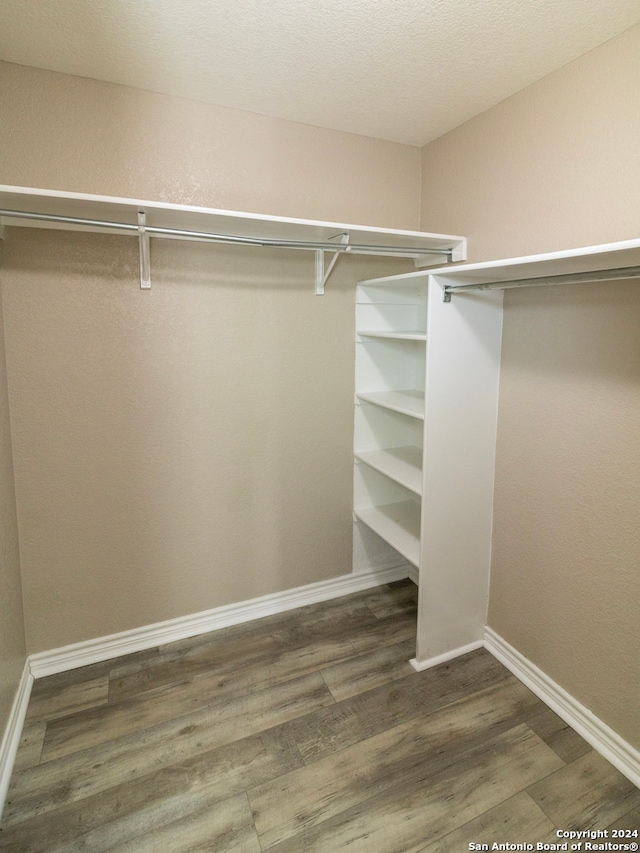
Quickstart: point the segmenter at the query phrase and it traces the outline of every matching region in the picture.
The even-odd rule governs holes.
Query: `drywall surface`
[[[505,292],[489,619],[490,626],[636,748],[640,748],[640,687],[638,602],[640,598],[640,541],[637,522],[640,499],[640,289],[637,283],[615,284]],[[469,235],[472,260],[513,256],[640,237],[640,173],[637,141],[640,134],[640,28],[636,27],[423,149],[423,209],[433,228],[445,229],[453,221],[460,232]]]
[[[41,651],[341,575],[352,571],[353,281],[399,269],[393,260],[344,258],[338,263],[323,298],[313,293],[314,254],[165,241],[152,241],[152,290],[139,290],[137,241],[126,237],[8,228],[4,258],[5,322],[28,651]]]
[[[148,92],[112,84],[0,62],[0,183],[163,201],[287,216],[407,229],[418,228],[420,192],[420,152],[418,148]]]
[[[2,313],[2,304],[0,299],[0,591],[0,732],[4,730],[23,668],[26,656],[23,620],[22,600],[12,454]],[[0,273],[0,297],[2,284]]]
[[[640,25],[538,82],[422,149],[422,221],[435,231],[464,234],[469,240],[469,259],[474,261],[527,254],[633,238],[640,236],[640,157],[638,147],[640,103],[637,93],[640,82]]]
[[[637,520],[640,501],[640,287],[637,282],[590,285],[531,290],[509,295],[504,324],[489,625],[633,745],[640,748],[640,620],[637,615],[640,598],[640,527]]]

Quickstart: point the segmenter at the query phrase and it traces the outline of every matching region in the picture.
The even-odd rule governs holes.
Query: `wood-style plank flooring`
[[[483,649],[418,674],[407,663],[414,653],[416,588],[409,580],[36,681],[0,830],[0,851],[28,853],[201,853],[340,853],[463,853],[471,843],[558,843],[556,829],[637,828],[640,824],[640,792],[603,759]]]

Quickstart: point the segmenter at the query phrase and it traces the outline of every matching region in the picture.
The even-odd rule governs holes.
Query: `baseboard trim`
[[[29,661],[31,672],[36,679],[172,642],[315,603],[361,591],[409,577],[408,564],[404,562],[397,565],[350,574],[237,603],[94,639],[31,655]]]
[[[419,661],[415,658],[411,659],[410,663],[416,671],[420,672],[451,660],[465,654],[484,647],[484,642],[480,640],[455,649],[424,661]]]
[[[485,647],[493,655],[546,704],[636,786],[640,788],[640,752],[625,741],[613,730],[488,626],[485,631]]]
[[[31,673],[28,660],[26,660],[14,699],[0,747],[0,818],[4,808],[10,780],[22,732],[28,704],[34,679]]]

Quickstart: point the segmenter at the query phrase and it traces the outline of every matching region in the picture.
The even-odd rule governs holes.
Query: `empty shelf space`
[[[358,330],[357,334],[361,337],[380,338],[396,340],[421,341],[426,341],[426,332],[418,330],[400,330],[396,331],[380,330],[377,331],[373,330]]]
[[[361,451],[354,452],[356,459],[366,464],[409,489],[417,495],[422,495],[422,453],[419,447],[411,446],[402,446],[385,449]]]
[[[401,391],[386,391],[358,392],[356,395],[359,399],[419,419],[424,420],[425,407],[424,396],[422,392],[415,390],[403,390]]]
[[[420,545],[420,507],[418,503],[410,500],[403,502],[364,508],[355,510],[356,517],[365,524],[415,566],[419,567]]]

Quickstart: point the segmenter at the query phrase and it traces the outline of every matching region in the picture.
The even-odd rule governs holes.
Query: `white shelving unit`
[[[393,551],[417,570],[420,562],[420,508],[423,485],[422,470],[422,441],[425,412],[426,296],[425,286],[386,285],[365,281],[358,286],[356,293],[356,369],[355,472],[354,476],[355,518],[367,527],[356,526],[355,549],[372,548],[377,538],[387,544],[376,548],[381,554],[388,545],[393,549],[388,559],[393,561]]]
[[[502,293],[476,294],[444,304],[441,284],[425,271],[361,282],[356,289],[356,353],[354,453],[355,461],[354,488],[354,555],[364,550],[390,562],[407,560],[413,568],[409,573],[420,585],[416,666],[420,669],[477,644],[483,635],[486,618],[501,325]]]
[[[548,254],[447,267],[361,282],[356,291],[356,364],[354,553],[357,559],[363,550],[381,561],[386,547],[386,560],[407,560],[418,570],[419,598],[415,668],[424,669],[482,645],[486,623],[490,564],[503,288],[595,281],[640,277],[640,239]]]

